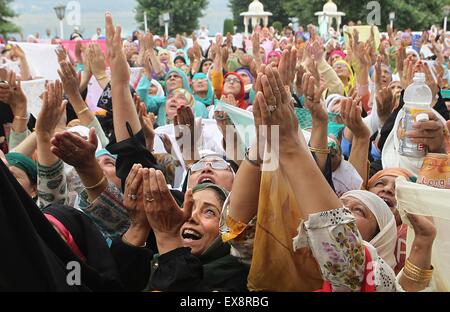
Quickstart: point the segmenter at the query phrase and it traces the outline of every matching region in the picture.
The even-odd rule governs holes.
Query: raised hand
[[[125,187],[124,198],[123,202],[124,206],[127,211],[131,223],[130,227],[137,227],[141,229],[150,230],[150,226],[148,223],[147,216],[145,211],[144,204],[143,181],[144,171],[149,169],[143,169],[141,164],[134,164],[129,173],[125,183]]]
[[[155,117],[152,113],[148,114],[147,109],[145,105],[137,94],[134,95],[134,100],[137,112],[138,112],[139,120],[145,136],[147,150],[151,152],[153,151],[154,145],[155,133],[153,125],[155,121]]]
[[[376,95],[377,107],[377,113],[379,118],[382,125],[386,122],[392,112],[396,100],[391,90],[387,87],[382,87],[380,90],[379,88]]]
[[[183,210],[179,207],[169,190],[163,174],[160,170],[156,171],[152,169],[144,171],[143,181],[144,199],[144,206],[148,221],[155,234],[159,252],[163,254],[182,246],[182,242],[180,234],[180,230],[183,224],[191,218],[194,203],[191,189],[186,192]]]
[[[16,75],[14,71],[3,70],[2,78],[1,79],[7,82],[0,85],[0,100],[10,106],[12,112],[14,116],[17,116],[17,118],[26,117],[27,113],[27,100],[25,95],[21,87],[21,82],[17,80]]]
[[[228,94],[230,95],[222,95],[220,100],[230,105],[237,107],[238,105],[238,104],[235,98],[232,94]]]
[[[68,131],[60,132],[55,134],[51,141],[52,146],[51,151],[66,163],[77,169],[85,168],[89,166],[94,162],[96,162],[95,153],[97,148],[98,142],[97,136],[94,128],[91,127],[88,140],[82,138],[78,135]]]
[[[378,56],[376,60],[375,67],[375,77],[374,77],[376,89],[379,90],[381,90],[382,86],[382,70],[381,66],[382,62],[382,57],[380,56]]]
[[[255,120],[259,120],[262,125],[268,126],[270,132],[272,126],[279,126],[280,152],[290,153],[300,145],[298,131],[298,121],[294,111],[293,105],[291,99],[291,95],[285,87],[277,69],[266,65],[264,74],[259,73],[257,85],[262,85],[256,89],[263,89],[257,92],[258,99],[253,109]],[[271,147],[271,134],[267,134],[267,142]]]
[[[54,82],[47,83],[47,90],[43,94],[43,101],[41,110],[37,119],[36,126],[36,132],[38,136],[44,137],[50,140],[54,133],[56,127],[61,117],[65,113],[66,105],[66,101],[63,102],[63,88],[61,83],[58,79]]]
[[[341,100],[341,110],[340,112],[342,120],[344,124],[353,134],[354,138],[363,138],[368,139],[370,136],[370,131],[364,123],[362,119],[361,114],[362,110],[357,101],[350,98],[346,98]]]
[[[90,66],[90,68],[94,76],[98,79],[102,79],[106,74],[106,61],[105,57],[98,44],[90,44],[88,47],[88,54]]]
[[[122,48],[121,26],[114,27],[111,14],[107,13],[105,18],[106,26],[106,33],[107,55],[110,63],[112,80],[111,78],[112,83],[129,83],[130,78],[130,74],[128,65],[126,57],[124,52]]]
[[[316,87],[316,80],[311,73],[305,73],[302,78],[302,92],[305,98],[305,102],[304,104],[305,108],[309,109],[311,113],[313,120],[315,120],[326,123],[328,122],[328,116],[327,112],[324,107],[321,103],[322,94],[324,90],[324,87],[320,88]]]
[[[404,61],[403,67],[403,71],[401,76],[401,80],[402,88],[405,89],[412,83],[414,75],[414,69],[415,65],[413,59],[412,61],[412,56],[408,56]]]
[[[66,61],[62,61],[60,64],[60,69],[58,69],[58,74],[61,80],[65,93],[69,99],[73,99],[76,97],[80,97],[79,85],[80,83],[80,77],[77,73],[72,65]]]
[[[59,64],[61,62],[67,61],[68,57],[67,52],[63,46],[61,45],[55,49],[56,56],[57,55],[58,60]]]
[[[279,73],[284,85],[285,86],[291,88],[292,84],[293,84],[296,71],[297,57],[297,52],[295,48],[290,48],[292,49],[288,49],[284,50],[278,67]]]
[[[176,138],[178,143],[182,149],[183,154],[183,158],[187,161],[194,161],[197,157],[197,145],[201,137],[202,131],[202,120],[200,119],[196,120],[191,108],[186,106],[182,106],[177,109],[177,114],[174,119],[175,133]],[[184,137],[185,133],[190,136],[188,138]]]

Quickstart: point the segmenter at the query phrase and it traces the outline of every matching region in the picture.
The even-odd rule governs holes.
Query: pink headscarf
[[[280,52],[276,51],[271,51],[267,56],[265,63],[266,64],[268,64],[269,60],[271,57],[275,57],[279,59],[283,56],[282,55]]]

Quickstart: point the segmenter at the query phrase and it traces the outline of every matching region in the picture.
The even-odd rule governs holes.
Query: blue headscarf
[[[207,106],[214,104],[213,99],[214,101],[214,94],[210,80],[207,78],[206,74],[202,73],[198,73],[196,74],[195,74],[192,80],[193,81],[197,80],[198,79],[207,79],[208,90],[205,98],[202,98],[194,94],[194,96],[195,100],[204,104]]]
[[[188,91],[192,94],[192,91],[189,82],[188,78],[185,73],[181,70],[177,68],[171,68],[167,73],[165,77],[165,81],[167,81],[168,77],[173,73],[175,73],[179,75],[182,78],[183,84],[182,88]],[[169,93],[167,89],[167,83],[166,85],[166,95],[170,94]]]

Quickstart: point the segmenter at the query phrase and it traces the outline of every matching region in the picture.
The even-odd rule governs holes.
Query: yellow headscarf
[[[350,64],[343,60],[337,60],[333,65],[333,66],[337,64],[344,64],[347,68],[350,74],[349,81],[349,82],[345,87],[344,85],[345,95],[348,95],[349,90],[354,87],[355,87],[356,83],[356,79],[355,74]]]

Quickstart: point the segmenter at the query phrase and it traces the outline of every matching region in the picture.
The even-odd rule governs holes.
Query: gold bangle
[[[105,182],[106,178],[104,175],[101,180],[96,184],[92,186],[85,186],[85,189],[88,190],[94,189],[98,187]]]
[[[427,270],[422,269],[411,263],[408,258],[405,262],[405,265],[403,270],[404,276],[413,281],[422,283],[424,282],[428,282],[431,280],[433,272],[433,266],[431,269]]]
[[[77,115],[80,115],[88,111],[89,111],[89,107],[87,107],[81,110],[82,111],[77,112]]]
[[[330,150],[329,148],[323,149],[319,148],[309,147],[309,150],[312,152],[319,154],[330,154]]]
[[[28,115],[27,117],[18,116],[14,116],[15,119],[22,120],[28,120],[29,119]]]

